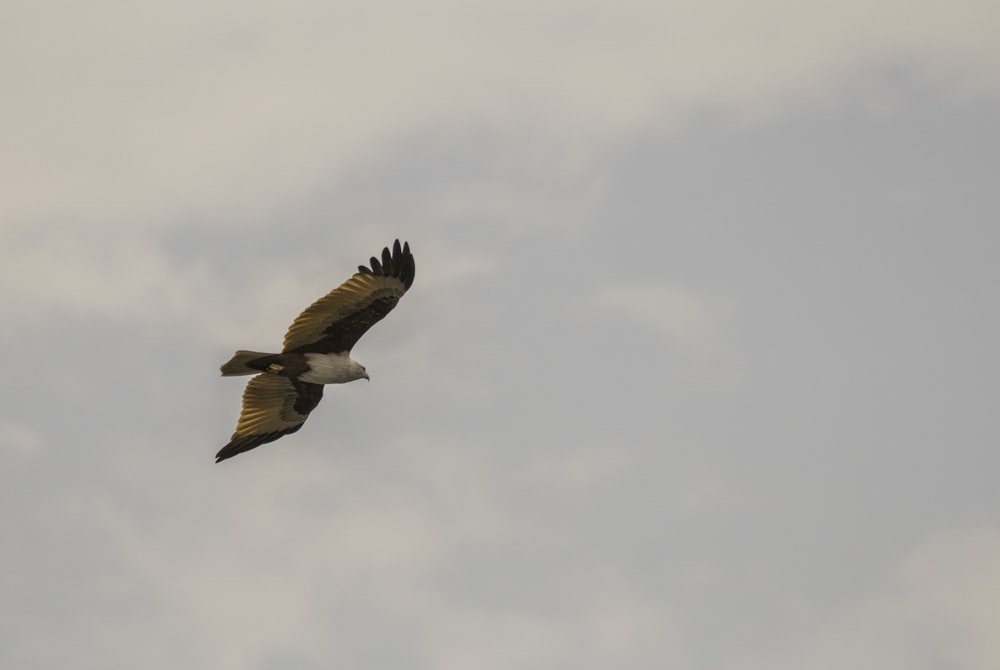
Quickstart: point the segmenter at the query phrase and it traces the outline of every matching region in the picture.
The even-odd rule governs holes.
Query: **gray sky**
[[[13,3],[1,10],[0,110],[0,340],[6,348],[1,419],[0,666],[22,668],[303,670],[320,668],[816,670],[986,670],[1000,666],[1000,458],[997,454],[1000,117],[1000,11],[993,2],[778,2],[617,2],[207,3]],[[212,457],[234,428],[244,379],[220,379],[217,368],[236,348],[277,349],[292,318],[396,237],[410,240],[419,268],[412,292],[354,350],[373,380],[330,389],[301,432],[217,466]]]

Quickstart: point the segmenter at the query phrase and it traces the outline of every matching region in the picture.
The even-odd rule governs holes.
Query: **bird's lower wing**
[[[302,426],[308,415],[318,404],[322,398],[323,386],[269,374],[260,374],[250,380],[244,390],[241,415],[229,443],[216,454],[216,463],[296,431]]]

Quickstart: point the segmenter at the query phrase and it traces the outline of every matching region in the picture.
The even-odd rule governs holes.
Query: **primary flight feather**
[[[243,394],[242,411],[230,442],[216,454],[216,463],[299,430],[310,413],[321,402],[324,384],[341,383],[369,377],[364,367],[349,356],[352,347],[368,329],[387,315],[411,286],[415,275],[415,263],[407,242],[401,246],[397,239],[391,250],[383,248],[380,262],[375,256],[370,259],[370,267],[360,266],[356,274],[302,312],[287,331],[282,353],[274,354],[240,350],[220,368],[223,376],[256,375],[247,384]]]

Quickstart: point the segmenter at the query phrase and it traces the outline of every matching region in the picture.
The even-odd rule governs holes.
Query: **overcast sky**
[[[0,384],[0,667],[25,669],[264,670],[372,669],[989,670],[1000,666],[1000,456],[998,450],[1000,175],[1000,10],[994,1],[811,0],[464,2],[14,2],[0,7],[0,341],[7,352]],[[397,237],[411,242],[418,272],[411,292],[353,351],[373,379],[331,389],[300,432],[216,466],[212,459],[235,427],[244,379],[221,379],[217,368],[238,348],[277,350],[293,317]]]

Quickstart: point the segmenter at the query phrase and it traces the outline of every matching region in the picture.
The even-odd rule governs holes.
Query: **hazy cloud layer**
[[[998,10],[988,2],[967,0],[940,6],[895,2],[727,2],[710,6],[683,2],[423,3],[419,6],[299,2],[290,3],[137,5],[125,2],[23,4],[7,9],[2,32],[7,56],[0,72],[7,93],[3,129],[5,195],[2,216],[11,223],[45,223],[55,219],[94,224],[173,225],[186,219],[260,220],[284,200],[300,198],[345,175],[352,165],[396,140],[429,127],[481,128],[558,143],[565,160],[593,160],[593,143],[644,127],[675,129],[702,109],[721,109],[740,118],[780,115],[812,104],[828,104],[866,67],[903,68],[908,75],[961,95],[994,88],[1000,51],[989,27]],[[876,106],[894,104],[876,97]]]
[[[0,304],[4,307],[0,498],[0,665],[21,668],[712,668],[995,668],[1000,661],[996,608],[1000,543],[996,406],[998,160],[996,8],[971,1],[934,9],[901,3],[518,3],[166,5],[107,3],[8,7],[1,22],[5,92],[0,159]],[[236,348],[276,348],[293,317],[397,236],[411,242],[418,264],[415,288],[354,350],[373,380],[332,389],[301,432],[216,467],[211,457],[234,428],[243,380],[219,378],[217,368]]]

